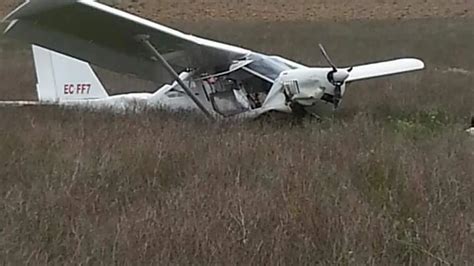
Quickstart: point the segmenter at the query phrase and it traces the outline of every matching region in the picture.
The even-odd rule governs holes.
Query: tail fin
[[[37,84],[37,90],[39,101],[44,102],[54,102],[71,101],[96,99],[108,97],[108,95],[102,84],[89,64],[85,62],[41,47],[33,45],[32,47],[38,83]]]

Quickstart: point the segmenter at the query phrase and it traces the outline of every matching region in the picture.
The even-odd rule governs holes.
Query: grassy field
[[[315,46],[322,41],[340,65],[408,55],[419,56],[427,62],[428,70],[414,74],[353,84],[340,112],[319,122],[307,120],[297,124],[289,121],[268,119],[250,122],[211,124],[192,114],[168,114],[154,111],[144,114],[118,115],[41,107],[0,110],[0,258],[2,264],[275,264],[408,264],[471,264],[474,260],[474,164],[473,141],[462,132],[473,110],[474,88],[471,20],[421,20],[408,22],[325,24],[267,24],[261,27],[251,24],[233,25],[233,31],[208,23],[180,26],[186,30],[270,53],[278,53],[308,64],[324,64]],[[34,99],[34,75],[28,52],[11,48],[17,45],[0,39],[3,49],[0,55],[0,94],[3,99]]]

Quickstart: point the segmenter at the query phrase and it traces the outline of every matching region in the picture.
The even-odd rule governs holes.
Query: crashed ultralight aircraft
[[[339,68],[333,63],[321,44],[320,49],[330,66],[321,68],[309,67],[278,56],[272,56],[190,35],[91,0],[31,0],[24,3],[5,18],[9,24],[4,33],[7,36],[25,41],[32,44],[38,82],[37,87],[39,100],[36,104],[52,104],[122,109],[138,104],[174,110],[198,110],[209,118],[224,117],[257,117],[270,111],[303,114],[315,106],[319,109],[338,109],[348,84],[356,81],[424,69],[424,63],[419,59],[405,58],[344,68]],[[173,78],[174,82],[160,88],[154,93],[135,93],[110,96],[88,63],[120,73],[131,74],[141,79],[162,82],[164,72]],[[10,102],[10,104],[29,104],[24,102]]]

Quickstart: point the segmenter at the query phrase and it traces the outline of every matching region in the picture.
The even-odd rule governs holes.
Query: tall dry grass
[[[458,128],[444,124],[433,130],[417,122],[414,128],[398,122],[382,121],[363,113],[346,119],[326,121],[321,124],[307,121],[300,125],[259,122],[239,124],[209,124],[193,116],[176,116],[159,113],[120,116],[43,108],[1,110],[1,128],[0,175],[3,183],[0,189],[0,256],[3,262],[64,264],[88,263],[239,264],[305,264],[318,262],[325,264],[437,264],[448,263],[463,264],[473,261],[474,206],[472,173],[474,173],[472,143]]]
[[[305,120],[297,124],[284,120],[211,124],[192,114],[170,114],[154,111],[144,114],[119,115],[42,107],[0,109],[0,264],[348,264],[470,264],[474,259],[474,182],[474,142],[461,132],[473,107],[472,75],[446,72],[451,63],[442,59],[451,56],[423,48],[439,38],[426,31],[417,32],[419,38],[404,45],[410,54],[424,53],[430,69],[416,74],[352,85],[341,112],[320,122]],[[34,99],[34,78],[28,53],[1,52],[0,93],[4,99]],[[361,61],[374,55],[394,52],[391,47],[382,45],[347,57]],[[264,47],[259,37],[254,43],[266,51],[276,51],[285,47],[286,55],[296,52],[291,47],[271,39]],[[290,37],[302,46],[300,58],[309,57],[309,40],[301,42],[310,30]],[[442,45],[456,41],[466,28],[457,27]],[[461,53],[450,60],[462,63],[460,67],[472,69],[465,57],[470,55]],[[365,39],[349,38],[360,44],[378,38],[379,30],[370,35],[366,30]],[[410,35],[401,27],[398,32],[401,39]],[[339,44],[336,34],[327,38]],[[443,31],[437,23],[432,31]]]

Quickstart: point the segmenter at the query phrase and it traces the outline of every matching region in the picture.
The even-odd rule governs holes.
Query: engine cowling
[[[306,107],[313,106],[319,101],[329,98],[327,95],[335,96],[335,86],[326,78],[331,69],[319,68],[307,68],[305,69],[299,69],[286,71],[281,74],[280,81],[283,87],[283,90],[288,100],[292,102],[295,102]],[[341,94],[343,95],[345,88],[344,83],[341,86]]]

